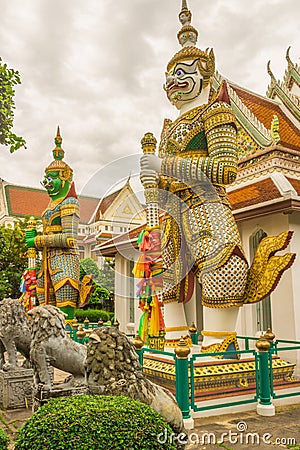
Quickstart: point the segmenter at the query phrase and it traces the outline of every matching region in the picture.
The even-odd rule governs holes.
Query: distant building
[[[145,219],[143,208],[133,191],[128,180],[122,188],[115,192],[101,199],[82,195],[78,196],[80,207],[80,219],[78,231],[78,241],[80,256],[82,258],[90,257],[97,261],[98,259],[96,248],[97,244],[104,242],[108,239],[142,223]],[[49,197],[46,190],[19,185],[12,184],[0,179],[0,224],[5,225],[14,225],[16,219],[32,215],[39,219],[49,203]]]

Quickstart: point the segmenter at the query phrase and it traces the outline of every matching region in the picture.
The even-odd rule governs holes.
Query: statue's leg
[[[236,337],[236,324],[239,310],[239,306],[242,306],[244,292],[247,280],[248,266],[246,262],[237,255],[232,255],[228,261],[221,267],[212,272],[205,274],[202,278],[202,302],[204,306],[204,323],[202,351],[207,352],[233,350],[238,348]],[[228,358],[235,356],[228,354]]]
[[[62,310],[66,315],[67,313],[66,321],[74,319],[74,315],[76,306],[78,302],[78,298],[79,294],[78,290],[74,288],[68,284],[66,284],[58,289],[55,293],[56,299],[56,306]]]
[[[8,330],[7,332],[7,336],[9,337],[2,336],[1,339],[3,345],[7,353],[8,359],[8,361],[3,365],[3,369],[6,370],[15,369],[17,366],[17,351],[15,343],[13,337],[10,338],[10,334],[11,336],[13,335],[13,331],[9,332]]]
[[[66,322],[71,321],[74,317],[74,312],[79,302],[79,284],[80,264],[78,254],[66,253],[53,256],[50,261],[50,266],[51,280],[54,288],[55,298],[55,306],[59,308],[67,314]]]
[[[51,389],[52,387],[52,379],[51,374],[49,370],[49,366],[47,362],[47,354],[43,344],[35,344],[30,351],[30,359],[33,365],[35,381],[36,385],[42,383],[46,388]]]
[[[37,281],[37,290],[36,288],[37,294],[38,304],[40,305],[49,304],[55,306],[55,295],[51,280],[49,276],[48,277],[46,285],[45,284],[45,280],[44,271],[42,271],[42,272],[38,274]],[[46,300],[45,289],[47,289],[48,295]]]
[[[36,287],[37,297],[39,305],[43,305],[46,303],[44,285],[44,276],[43,272],[41,273],[39,273],[37,277],[37,289]]]
[[[182,262],[180,257],[181,235],[180,228],[177,222],[170,216],[165,216],[163,226],[163,238],[162,253],[163,265],[166,269],[163,274],[163,289],[164,311],[164,318],[166,329],[166,347],[175,347],[182,336],[188,336],[188,328],[183,304],[180,300],[182,266]]]

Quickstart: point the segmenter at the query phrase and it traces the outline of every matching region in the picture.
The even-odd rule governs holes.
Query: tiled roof
[[[102,215],[114,201],[122,190],[124,188],[122,188],[110,194],[102,199],[98,209],[97,210],[95,218],[95,221],[99,221],[100,219],[100,211]]]
[[[231,85],[232,89],[236,92],[239,98],[267,129],[271,129],[270,128],[274,113],[279,118],[279,127],[280,143],[285,146],[300,151],[300,131],[284,113],[279,104],[274,101],[243,89],[234,85]]]
[[[300,194],[300,181],[299,179],[289,178],[291,177],[286,177],[296,191],[299,196]]]
[[[105,242],[101,242],[96,248],[104,255],[112,254],[115,252],[116,246],[124,245],[129,242],[136,248],[138,248],[137,241],[139,234],[146,228],[146,222],[126,232],[115,236],[111,239]],[[159,219],[161,225],[163,215],[161,213]]]
[[[23,217],[26,215],[31,215],[40,217],[43,211],[47,206],[49,202],[49,197],[45,191],[37,189],[19,186],[7,185],[5,189],[9,215],[15,216],[19,216]]]
[[[6,185],[5,188],[6,197],[8,205],[8,214],[12,216],[25,217],[23,216],[30,215],[40,217],[47,206],[49,202],[49,197],[46,191],[39,189],[21,186],[11,185]],[[97,198],[81,196],[79,196],[80,210],[80,223],[88,223],[99,201]]]
[[[99,199],[92,197],[81,196],[79,195],[78,197],[80,205],[80,222],[83,223],[88,224],[99,202]]]
[[[251,184],[229,192],[228,194],[230,202],[232,206],[233,210],[235,210],[249,206],[254,205],[276,199],[281,198],[281,194],[271,179],[268,178],[252,184]]]

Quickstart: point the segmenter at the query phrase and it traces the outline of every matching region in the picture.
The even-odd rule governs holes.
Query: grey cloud
[[[0,148],[0,176],[12,182],[37,186],[45,168],[52,159],[51,151],[57,124],[60,124],[67,161],[73,168],[78,191],[82,188],[94,173],[120,157],[140,152],[140,139],[146,131],[153,131],[158,139],[164,117],[175,118],[177,113],[168,103],[162,88],[167,61],[179,48],[176,35],[180,27],[178,16],[181,2],[171,0],[31,0],[0,0],[1,16],[0,39],[0,54],[7,63],[21,72],[22,85],[17,88],[15,131],[26,138],[29,148],[12,155],[4,148]],[[223,75],[244,86],[264,94],[268,80],[265,64],[270,57],[274,72],[281,76],[285,67],[285,49],[292,44],[291,54],[297,62],[300,54],[298,35],[298,0],[292,0],[239,0],[204,2],[189,0],[188,4],[193,13],[193,23],[199,31],[199,48],[214,47],[218,69]],[[118,171],[115,164],[111,170]]]

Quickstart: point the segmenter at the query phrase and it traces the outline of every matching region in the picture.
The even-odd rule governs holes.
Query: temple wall
[[[294,301],[293,290],[291,281],[292,271],[290,270],[284,273],[279,284],[276,289],[271,295],[271,305],[273,330],[278,338],[291,339],[296,339],[294,315]],[[289,222],[289,215],[277,214],[270,216],[266,216],[245,221],[246,222],[238,223],[243,245],[248,261],[250,260],[250,237],[254,232],[260,228],[269,236],[278,234],[291,228]],[[253,335],[257,334],[256,319],[256,305],[245,305],[240,312],[238,326],[238,333]]]

